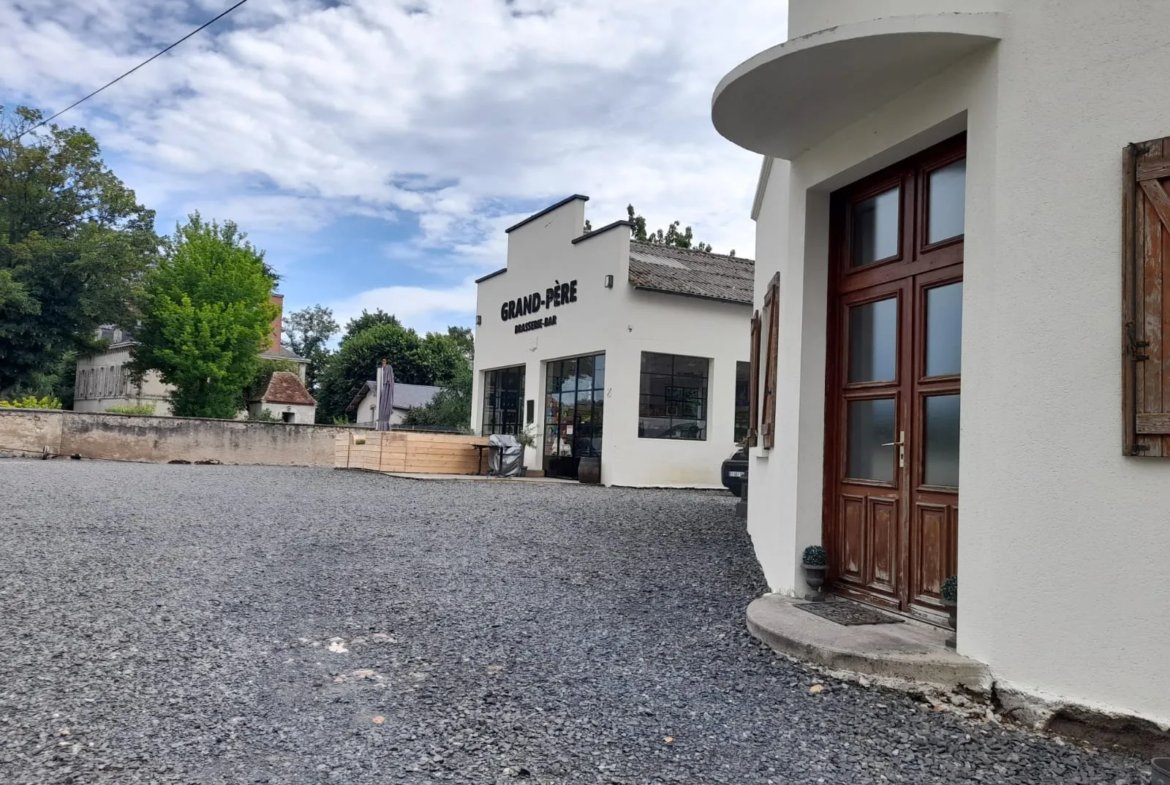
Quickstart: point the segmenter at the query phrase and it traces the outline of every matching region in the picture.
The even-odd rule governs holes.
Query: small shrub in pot
[[[814,591],[804,597],[807,601],[824,601],[822,590],[825,580],[825,574],[827,570],[827,552],[820,544],[806,547],[802,555],[802,564],[804,568],[806,584]]]

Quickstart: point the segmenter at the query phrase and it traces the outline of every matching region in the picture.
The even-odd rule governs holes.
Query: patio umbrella
[[[394,375],[392,367],[383,360],[383,364],[378,371],[378,405],[376,427],[376,431],[391,431],[391,416],[393,411],[394,391]]]

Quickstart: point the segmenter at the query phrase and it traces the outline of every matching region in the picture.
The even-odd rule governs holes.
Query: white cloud
[[[470,315],[474,314],[476,305],[476,288],[472,279],[468,279],[456,287],[446,288],[432,288],[408,286],[395,286],[378,288],[365,291],[356,296],[328,304],[333,311],[335,320],[343,327],[351,319],[361,315],[363,310],[373,312],[379,309],[394,314],[406,325],[413,328],[421,334],[428,332],[444,332],[449,324],[460,324],[470,326]]]
[[[785,38],[786,3],[764,0],[711,3],[704,0],[343,0],[270,0],[250,4],[62,119],[94,130],[104,147],[128,163],[118,172],[166,215],[193,209],[236,219],[246,229],[320,228],[345,215],[414,216],[420,233],[385,250],[389,259],[436,272],[436,290],[391,287],[362,294],[403,309],[419,306],[409,295],[455,291],[463,299],[472,290],[440,288],[503,264],[503,229],[515,215],[518,199],[534,210],[574,192],[592,196],[587,213],[595,226],[623,217],[631,201],[654,228],[679,219],[716,248],[751,255],[755,233],[748,214],[760,162],[715,134],[709,119],[709,98],[720,77],[738,62]],[[55,109],[127,69],[226,4],[169,0],[25,0],[0,7],[0,92]]]

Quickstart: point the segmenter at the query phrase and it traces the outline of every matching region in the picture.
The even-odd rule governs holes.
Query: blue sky
[[[324,303],[342,320],[380,306],[421,331],[474,322],[475,278],[504,265],[506,226],[570,193],[589,194],[588,216],[598,226],[620,218],[631,201],[655,228],[678,218],[718,249],[750,256],[755,242],[749,210],[760,161],[717,136],[709,122],[709,97],[722,74],[755,52],[785,40],[786,3],[773,0],[442,0],[252,0],[232,15],[58,121],[87,127],[98,138],[109,166],[158,214],[161,232],[191,211],[238,222],[281,274],[287,310]],[[55,111],[126,70],[231,4],[230,0],[18,0],[0,5],[0,101]]]

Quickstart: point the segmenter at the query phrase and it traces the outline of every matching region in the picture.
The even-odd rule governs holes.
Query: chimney
[[[277,314],[272,323],[271,330],[271,348],[268,350],[276,354],[281,349],[282,331],[283,301],[283,295],[278,293],[272,293],[271,297],[271,301],[277,308]]]

